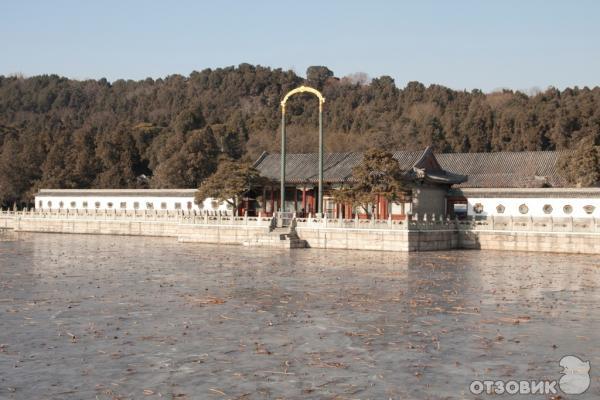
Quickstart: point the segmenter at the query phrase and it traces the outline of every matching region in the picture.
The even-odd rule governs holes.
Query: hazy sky
[[[187,75],[194,70],[249,63],[294,70],[302,76],[309,65],[327,65],[338,76],[364,71],[371,77],[390,74],[400,88],[413,79],[427,84],[438,83],[457,89],[480,88],[487,91],[505,87],[526,90],[534,87],[600,86],[600,1],[483,0],[477,1],[282,1],[125,1],[50,1],[4,0],[0,5],[0,75],[22,73],[27,76],[49,73],[80,79],[105,77],[110,80],[154,78],[176,73]]]

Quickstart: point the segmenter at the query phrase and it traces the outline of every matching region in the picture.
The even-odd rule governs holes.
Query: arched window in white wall
[[[113,204],[112,202],[108,202],[107,205],[108,208],[111,209],[113,208]]]
[[[133,206],[135,210],[139,209],[140,205],[140,203],[139,202],[135,202],[134,201]]]
[[[100,208],[101,204],[99,201],[96,201],[95,204],[95,208],[98,209]]]
[[[553,209],[552,205],[548,204],[545,204],[543,207],[543,212],[546,214],[551,214],[553,210]]]
[[[153,208],[154,210],[154,206],[152,202],[146,202],[146,209],[152,210]]]
[[[120,208],[122,209],[126,209],[127,207],[127,202],[120,202]]]
[[[39,208],[43,208],[43,202],[41,200],[37,203],[39,204]]]
[[[502,214],[505,212],[505,206],[501,204],[497,205],[496,209],[497,213]]]
[[[48,208],[52,208],[52,201],[48,201],[47,204]]]
[[[84,208],[88,208],[88,203],[87,201],[83,201],[82,203],[82,207]]]
[[[483,204],[481,203],[476,203],[473,207],[473,211],[478,214],[481,214],[483,212],[484,208]]]
[[[563,208],[563,212],[566,214],[571,214],[573,210],[573,207],[572,206],[567,204]]]
[[[65,202],[61,201],[59,203],[59,208],[63,209],[62,208],[64,207],[64,203]]]
[[[161,202],[161,209],[165,210],[166,208],[167,210],[167,203],[165,202]]]
[[[176,202],[174,203],[174,207],[176,210],[180,210],[181,208],[181,204],[180,202]]]
[[[190,201],[188,201],[187,203],[187,207],[190,211],[192,209],[193,205],[194,204]]]
[[[525,204],[521,204],[519,207],[519,212],[522,214],[527,214],[529,210],[529,207]]]
[[[71,201],[70,203],[70,207],[74,209],[75,207],[76,209],[76,203],[75,201]]]

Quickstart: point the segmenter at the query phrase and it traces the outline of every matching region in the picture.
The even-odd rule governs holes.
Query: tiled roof
[[[558,165],[559,158],[570,151],[526,151],[521,152],[471,153],[458,153],[436,154],[436,158],[442,167],[451,172],[468,176],[468,181],[456,186],[468,188],[529,188],[549,186],[554,187],[562,187],[567,185],[566,180],[561,176]]]
[[[455,185],[455,187],[470,188],[510,188],[563,187],[567,186],[566,180],[561,176],[558,165],[559,158],[569,151],[527,151],[521,152],[472,153],[451,153],[434,155],[441,169],[437,171],[428,171],[428,176],[440,182],[442,177],[459,183],[461,175],[467,177],[466,181]],[[305,154],[288,154],[286,164],[286,181],[292,183],[316,183],[318,178],[318,156],[315,152]],[[362,153],[354,152],[350,153],[330,153],[324,155],[324,181],[330,183],[341,182],[349,179],[353,167],[362,161]],[[280,171],[280,155],[265,153],[256,161],[255,166],[263,176],[278,182]],[[421,162],[430,150],[426,149],[421,151],[394,151],[394,158],[398,160],[403,170],[409,172]]]
[[[314,182],[318,181],[318,153],[305,153],[303,154],[286,154],[286,181],[293,183]],[[350,152],[348,153],[330,153],[324,154],[324,181],[329,183],[336,182],[342,182],[348,179],[352,174],[352,168],[360,163],[362,159],[362,153]],[[261,175],[269,179],[277,181],[280,177],[280,154],[265,154],[263,158],[258,161],[255,167],[261,172]],[[398,160],[403,170],[410,170],[425,152],[423,151],[411,151],[409,152],[398,152],[394,153],[394,158]]]
[[[189,197],[195,195],[196,189],[40,189],[36,196],[67,196],[71,197],[76,196],[89,196],[91,195],[100,197],[105,196],[112,196],[135,197],[143,196],[162,197]]]
[[[553,198],[600,198],[600,187],[582,188],[466,188],[454,187],[448,193],[453,196],[463,196],[469,198],[516,198],[538,197]]]
[[[318,183],[318,153],[313,153],[286,154],[286,182],[293,183]],[[361,162],[363,155],[359,152],[350,152],[346,153],[330,153],[324,154],[324,183],[335,183],[347,181],[352,176],[352,168]],[[392,156],[399,162],[401,169],[409,174],[413,174],[413,167],[428,169],[420,164],[429,156],[435,158],[429,149],[417,151],[395,151]],[[259,170],[262,176],[274,181],[280,181],[280,154],[263,153],[259,159],[255,162],[254,167]],[[431,178],[441,182],[445,180],[460,181],[465,178],[446,173],[437,167],[435,177],[433,173]]]

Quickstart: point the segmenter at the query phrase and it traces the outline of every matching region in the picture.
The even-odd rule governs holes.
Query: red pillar
[[[380,211],[381,217],[381,219],[387,219],[388,217],[388,202],[386,198],[381,197],[380,201],[380,205],[381,213]]]
[[[275,208],[274,201],[274,192],[273,187],[270,188],[271,194],[271,211],[273,214],[275,210],[274,206]]]

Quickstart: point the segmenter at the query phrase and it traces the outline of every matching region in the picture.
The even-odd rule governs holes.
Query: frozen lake
[[[536,380],[560,378],[559,359],[568,354],[591,362],[591,387],[585,395],[561,398],[600,398],[600,260],[595,256],[468,251],[405,254],[311,249],[290,251],[177,243],[172,239],[71,235],[21,234],[0,238],[0,398],[15,399],[274,399],[278,398],[341,399],[447,399],[482,398],[468,393],[472,380]]]

